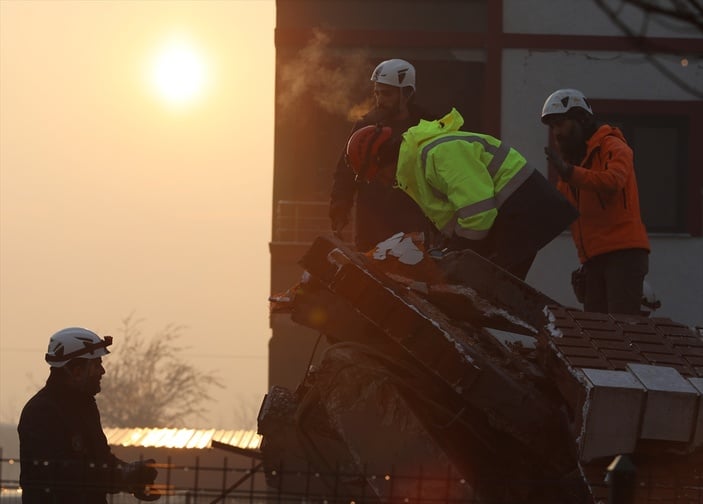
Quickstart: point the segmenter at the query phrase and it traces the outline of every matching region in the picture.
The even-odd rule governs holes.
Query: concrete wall
[[[622,36],[622,32],[597,5],[593,0],[564,0],[557,2],[550,0],[503,0],[503,28],[506,33],[580,35],[593,36]],[[645,15],[641,9],[628,5],[623,2],[604,2],[610,5],[613,10],[618,9],[617,17],[631,27],[635,27],[638,32],[642,27],[646,27],[646,35],[650,37],[676,37],[685,38],[701,36],[700,32],[689,25],[669,19],[665,21],[652,19],[650,23],[645,23]],[[669,8],[672,2],[658,2]]]
[[[667,317],[686,325],[703,327],[703,239],[654,235],[650,237],[652,251],[650,255],[650,271],[647,280],[654,288],[658,298],[662,303],[662,307],[653,314],[658,317]],[[571,271],[578,266],[578,261],[571,237],[568,233],[563,233],[540,251],[526,280],[531,285],[540,290],[557,301],[568,306],[581,308],[571,289],[570,280]]]
[[[510,49],[503,52],[502,73],[502,138],[539,166],[545,167],[543,148],[547,141],[547,129],[540,121],[540,113],[545,99],[555,89],[572,87],[579,89],[590,99],[660,100],[675,101],[696,99],[679,88],[646,60],[644,56],[630,53],[587,51],[535,51]],[[686,82],[703,82],[703,60],[684,68],[674,56],[660,57],[660,62],[670,72]]]

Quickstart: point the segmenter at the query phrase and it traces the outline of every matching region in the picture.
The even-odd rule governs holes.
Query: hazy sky
[[[169,324],[185,325],[181,343],[191,347],[184,355],[203,371],[215,371],[228,388],[214,391],[219,403],[211,405],[211,427],[235,427],[239,401],[259,403],[267,387],[269,252],[273,158],[275,0],[135,1],[0,0],[0,421],[15,422],[24,403],[44,381],[49,369],[42,359],[50,334],[63,327],[77,325],[91,328],[102,334],[116,334],[124,317],[144,318],[142,333],[147,336]]]

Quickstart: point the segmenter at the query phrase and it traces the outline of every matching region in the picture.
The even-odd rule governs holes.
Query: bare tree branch
[[[652,13],[661,15],[682,21],[693,25],[703,32],[703,7],[695,0],[689,0],[685,1],[675,0],[671,1],[672,7],[668,8],[661,6],[657,3],[650,0],[622,0],[626,3],[634,6],[647,13]]]
[[[659,72],[681,89],[698,98],[703,100],[703,91],[693,87],[673,73],[654,57],[650,50],[644,46],[643,37],[634,33],[619,17],[616,11],[610,9],[606,4],[605,0],[594,0],[596,4],[627,37],[631,38],[634,42],[640,48],[648,62],[654,66]],[[623,2],[632,4],[647,3],[640,0],[623,0]]]
[[[203,405],[213,400],[208,391],[211,387],[224,387],[215,375],[199,371],[181,358],[181,352],[186,349],[178,345],[177,341],[181,336],[182,326],[169,325],[150,338],[143,338],[139,327],[143,320],[135,320],[131,315],[122,320],[121,337],[116,338],[114,349],[105,361],[107,371],[102,384],[102,392],[97,396],[104,425],[116,427],[184,427],[190,417],[203,418]]]

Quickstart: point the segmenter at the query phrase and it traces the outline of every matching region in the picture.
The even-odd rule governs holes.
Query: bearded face
[[[396,119],[402,112],[405,106],[401,88],[379,83],[374,83],[374,96],[376,103],[375,113],[377,114],[379,120],[389,120]]]
[[[556,116],[548,121],[550,131],[558,145],[563,158],[568,162],[574,164],[579,164],[585,156],[586,148],[586,137],[583,125],[576,119],[565,116]]]
[[[105,371],[100,357],[95,359],[77,359],[65,368],[69,374],[71,386],[80,392],[92,396],[98,394],[101,390],[101,379]]]

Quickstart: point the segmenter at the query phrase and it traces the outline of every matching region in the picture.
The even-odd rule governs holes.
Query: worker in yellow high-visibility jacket
[[[394,142],[391,128],[381,124],[368,126],[356,131],[349,139],[346,152],[347,161],[361,181],[375,181],[395,186],[409,195],[419,206],[445,238],[445,246],[451,249],[472,249],[520,278],[524,279],[538,251],[568,226],[577,216],[576,210],[521,154],[490,135],[460,131],[464,118],[453,108],[444,118],[433,121],[422,120],[403,134],[400,143]]]

